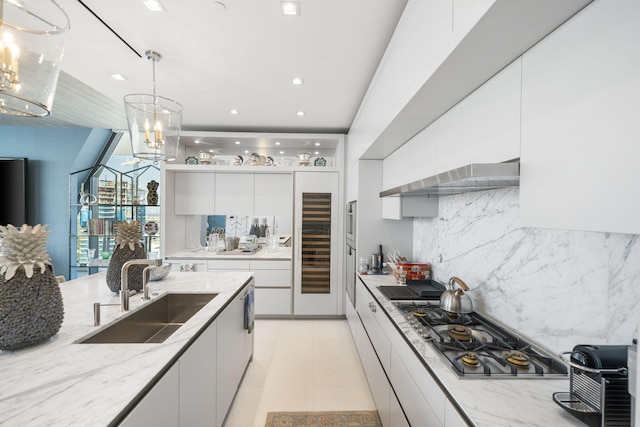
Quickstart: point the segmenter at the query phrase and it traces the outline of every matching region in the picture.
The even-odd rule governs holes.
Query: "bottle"
[[[266,237],[267,225],[267,218],[262,218],[260,226],[259,225],[260,235],[256,237]]]
[[[255,235],[256,237],[260,237],[260,228],[258,224],[258,219],[257,217],[252,219],[252,225],[251,225],[249,234],[251,235]]]
[[[383,258],[382,245],[379,245],[379,250],[377,256],[377,271],[381,272],[382,274],[383,270],[383,262],[384,264]]]

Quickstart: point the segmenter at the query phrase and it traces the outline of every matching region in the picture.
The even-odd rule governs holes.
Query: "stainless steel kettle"
[[[440,295],[440,307],[444,310],[450,312],[463,314],[473,312],[473,308],[471,298],[464,292],[469,290],[469,288],[459,277],[451,277],[446,286],[447,289]],[[456,282],[460,287],[462,289],[455,289]]]

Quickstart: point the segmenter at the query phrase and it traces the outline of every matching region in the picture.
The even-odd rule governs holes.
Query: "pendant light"
[[[62,8],[53,0],[0,0],[0,113],[26,117],[45,117],[50,115],[64,51],[64,40],[69,27],[69,18]]]
[[[132,146],[132,152],[134,157],[152,161],[155,165],[161,160],[170,161],[175,160],[177,155],[183,108],[181,104],[168,98],[157,95],[156,90],[155,65],[161,58],[160,54],[149,49],[145,54],[147,58],[153,62],[153,94],[129,94],[124,97],[124,101],[128,127]]]

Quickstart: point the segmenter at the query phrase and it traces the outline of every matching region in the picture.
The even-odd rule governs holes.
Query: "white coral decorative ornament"
[[[44,229],[48,226],[39,224],[32,227],[24,224],[19,229],[9,223],[7,226],[0,226],[0,238],[1,242],[0,261],[0,273],[5,275],[5,280],[11,279],[20,266],[24,269],[26,277],[32,278],[35,266],[39,267],[42,274],[45,270],[47,264],[51,265],[51,260],[47,252],[47,240],[50,232]]]

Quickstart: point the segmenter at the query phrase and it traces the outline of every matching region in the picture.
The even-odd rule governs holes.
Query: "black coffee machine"
[[[570,365],[570,391],[553,393],[553,400],[564,409],[591,427],[631,426],[631,396],[628,389],[628,345],[576,345],[571,352],[564,352],[559,356]]]

